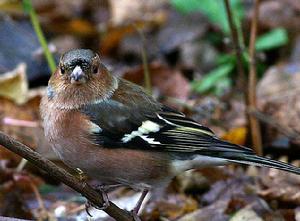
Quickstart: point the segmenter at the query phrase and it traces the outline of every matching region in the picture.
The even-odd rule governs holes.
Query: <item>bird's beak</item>
[[[74,83],[76,84],[80,83],[84,83],[86,82],[85,73],[83,71],[80,66],[76,66],[73,70],[70,76],[71,77],[71,81],[72,85]]]

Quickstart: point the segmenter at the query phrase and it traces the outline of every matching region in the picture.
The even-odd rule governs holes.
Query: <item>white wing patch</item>
[[[158,114],[157,113],[158,118],[162,120],[168,124],[170,125],[177,126],[177,125],[167,120]]]
[[[144,140],[151,144],[160,144],[160,142],[156,141],[154,141],[154,138],[148,138],[147,135],[148,134],[152,132],[157,132],[160,130],[160,126],[156,123],[153,122],[149,120],[145,121],[144,121],[140,127],[139,126],[138,130],[134,131],[129,134],[125,134],[123,138],[122,139],[123,142],[126,143],[138,136],[142,138]]]
[[[154,138],[150,138],[144,135],[139,137],[143,138],[142,139],[151,144],[162,144],[158,141],[155,141]]]

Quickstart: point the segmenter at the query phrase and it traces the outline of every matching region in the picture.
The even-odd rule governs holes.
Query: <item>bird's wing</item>
[[[240,163],[250,165],[262,166],[280,169],[294,173],[300,174],[300,169],[292,165],[274,160],[258,156],[249,148],[237,145],[218,139],[210,129],[201,125],[193,120],[188,118],[183,114],[173,110],[154,101],[151,97],[147,95],[140,89],[135,89],[139,91],[128,90],[126,96],[128,99],[114,97],[111,99],[88,105],[82,108],[81,112],[85,114],[98,128],[91,131],[91,137],[94,143],[106,148],[125,148],[174,153],[173,156],[179,157],[183,159],[187,157],[192,157],[199,154],[205,156],[224,159],[230,162]]]
[[[83,108],[82,112],[87,115],[94,124],[98,125],[101,129],[96,132],[93,132],[92,136],[95,143],[108,148],[114,147],[118,148],[143,149],[149,151],[166,151],[171,152],[194,153],[198,152],[203,154],[207,153],[210,155],[214,154],[217,156],[221,152],[236,151],[238,152],[253,153],[251,149],[238,146],[218,139],[210,129],[201,125],[193,120],[188,118],[183,114],[160,104],[149,106],[148,102],[141,105],[135,105],[133,104],[127,105],[119,101],[111,99],[97,104],[92,104]]]

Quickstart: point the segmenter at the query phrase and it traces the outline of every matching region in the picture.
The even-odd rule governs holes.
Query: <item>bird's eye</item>
[[[64,67],[60,67],[60,70],[61,74],[65,74],[65,68]]]
[[[98,73],[98,67],[96,66],[94,67],[93,68],[93,73],[96,74]]]

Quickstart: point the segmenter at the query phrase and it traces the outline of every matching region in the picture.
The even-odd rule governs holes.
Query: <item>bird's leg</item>
[[[142,192],[142,193],[133,210],[132,209],[132,213],[137,215],[143,202],[143,201],[148,193],[149,191],[148,189],[144,189]]]
[[[85,206],[85,210],[89,217],[92,217],[91,213],[89,211],[90,208],[93,207],[92,203],[89,202],[91,201],[86,201]]]
[[[105,190],[106,188],[99,186],[98,186],[94,189],[101,194],[104,202],[103,203],[101,207],[97,206],[96,206],[89,201],[86,202],[85,207],[86,212],[91,218],[92,216],[89,211],[90,208],[93,207],[100,210],[104,210],[110,206],[108,205],[110,205],[108,196]]]
[[[107,192],[111,191],[111,190],[121,186],[121,184],[115,184],[111,185],[97,185],[95,188],[95,190],[101,194],[104,202],[101,207],[97,206],[96,206],[92,204],[88,201],[87,202],[85,205],[85,208],[88,215],[92,217],[92,216],[89,211],[90,207],[93,207],[100,210],[104,210],[110,205],[109,200],[107,193]]]

